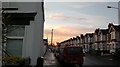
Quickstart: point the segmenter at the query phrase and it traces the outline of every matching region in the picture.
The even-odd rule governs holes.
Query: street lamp
[[[111,8],[119,10],[118,11],[118,23],[120,26],[120,11],[119,7],[107,6],[107,8]]]
[[[109,8],[119,9],[120,8],[109,6],[106,7]]]

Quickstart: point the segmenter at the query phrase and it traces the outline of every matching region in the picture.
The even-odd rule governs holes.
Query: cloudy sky
[[[45,19],[44,34],[44,38],[47,38],[47,36],[50,42],[51,34],[51,29],[54,29],[54,37],[53,41],[55,42],[59,42],[63,41],[72,37],[79,36],[81,34],[89,33],[93,33],[96,28],[107,28],[107,25],[110,23],[118,24],[118,10],[116,9],[108,9],[107,7],[108,5],[116,7],[118,7],[118,2],[46,2],[45,5]]]

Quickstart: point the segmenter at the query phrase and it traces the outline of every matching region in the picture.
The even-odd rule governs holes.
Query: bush
[[[24,62],[24,58],[16,56],[4,56],[2,60],[3,60],[5,64],[18,64],[22,62],[23,60]]]

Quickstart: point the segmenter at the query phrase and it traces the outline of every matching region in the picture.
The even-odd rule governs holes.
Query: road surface
[[[104,66],[107,67],[105,66],[111,67],[115,67],[119,65],[120,65],[120,62],[117,60],[113,60],[111,56],[97,56],[89,54],[85,54],[83,67],[100,67]],[[60,64],[54,56],[54,53],[48,50],[44,58],[44,67],[62,67],[64,66]],[[78,65],[74,66],[77,67],[77,66]],[[73,67],[72,65],[71,67]]]

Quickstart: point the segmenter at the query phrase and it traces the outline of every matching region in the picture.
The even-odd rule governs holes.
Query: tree
[[[5,42],[6,44],[7,39],[6,35],[8,30],[8,26],[12,23],[12,17],[11,16],[13,15],[6,13],[5,12],[5,11],[10,10],[18,10],[18,8],[2,8],[2,55],[3,53],[7,55],[7,56],[11,56],[10,55],[6,50],[4,46]]]

